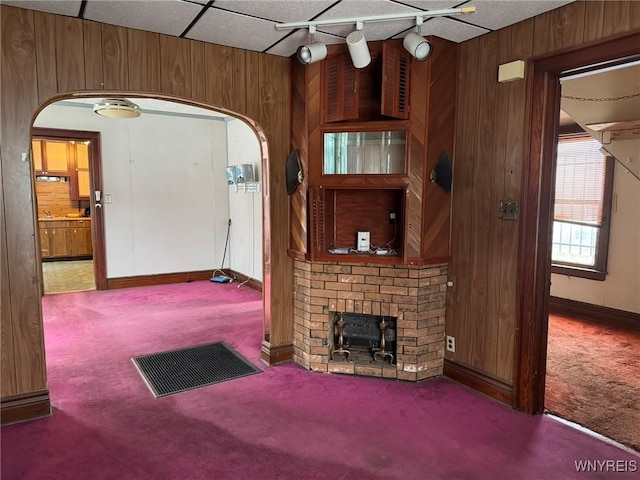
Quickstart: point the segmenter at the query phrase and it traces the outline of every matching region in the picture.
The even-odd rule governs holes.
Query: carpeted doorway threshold
[[[262,372],[224,342],[219,342],[136,357],[132,360],[148,387],[156,398],[255,374]]]
[[[581,320],[550,314],[549,322],[545,408],[555,415],[576,423],[634,449],[640,452],[640,374],[640,333]]]

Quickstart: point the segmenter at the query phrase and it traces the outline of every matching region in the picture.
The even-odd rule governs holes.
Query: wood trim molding
[[[293,359],[293,344],[289,343],[275,346],[271,346],[269,342],[263,341],[261,348],[261,360],[268,365],[271,366],[279,364],[291,362]]]
[[[48,390],[37,391],[0,398],[0,422],[3,426],[49,416],[52,414],[50,399]]]
[[[470,366],[444,358],[444,364],[443,375],[471,388],[500,402],[511,406],[513,402],[513,393],[512,386],[501,380],[487,375]]]
[[[640,314],[616,309],[558,297],[551,296],[549,303],[549,311],[561,315],[576,317],[612,326],[619,327],[635,331],[640,331]]]
[[[160,285],[176,283],[184,283],[201,280],[209,280],[212,274],[212,270],[181,272],[147,275],[111,278],[107,279],[107,289],[114,289],[136,287],[143,286]]]

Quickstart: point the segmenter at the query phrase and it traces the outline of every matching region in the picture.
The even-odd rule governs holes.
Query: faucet
[[[43,210],[44,215],[45,213],[45,218],[52,218],[52,216],[50,210],[49,211],[45,211]]]

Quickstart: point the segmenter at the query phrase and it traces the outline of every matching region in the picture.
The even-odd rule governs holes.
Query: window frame
[[[553,248],[550,247],[551,263],[551,273],[602,281],[606,280],[609,241],[612,210],[613,184],[615,159],[611,156],[605,155],[605,175],[603,197],[603,208],[602,221],[599,230],[596,246],[595,262],[593,267],[576,264],[557,262],[553,261]],[[593,138],[577,124],[559,126],[559,134],[558,143],[565,137],[571,136],[572,138],[581,137],[588,139]],[[551,215],[551,235],[553,232],[554,216]],[[555,209],[555,194],[552,205]],[[554,168],[554,185],[556,180]],[[554,243],[551,238],[551,247]]]

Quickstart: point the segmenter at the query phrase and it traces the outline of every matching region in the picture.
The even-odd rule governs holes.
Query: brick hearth
[[[443,374],[447,264],[425,266],[383,265],[311,262],[296,259],[294,267],[294,360],[302,366],[314,371],[366,375],[416,381]],[[330,353],[333,343],[333,312],[359,313],[397,317],[397,364],[394,368],[386,362],[379,361],[374,364],[355,364],[336,358],[332,361]]]

